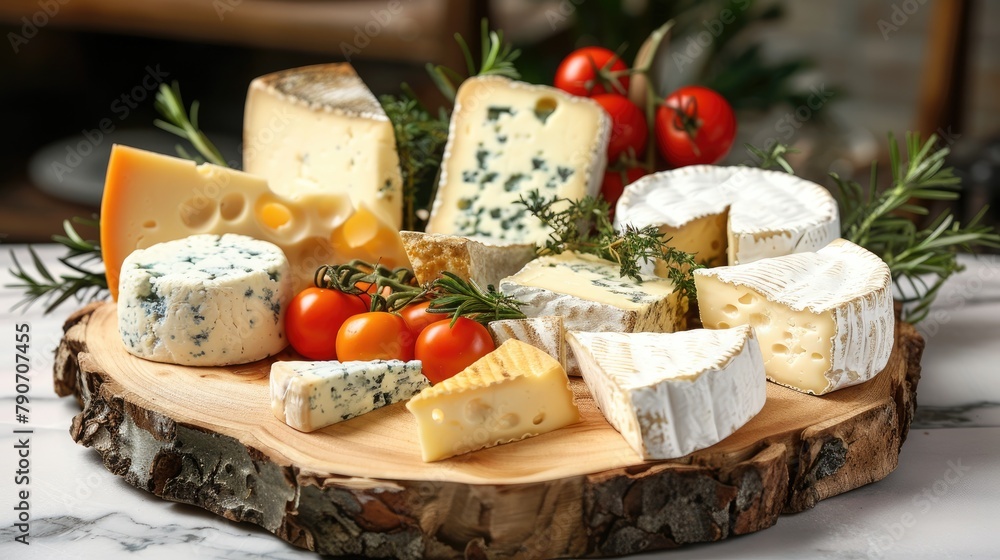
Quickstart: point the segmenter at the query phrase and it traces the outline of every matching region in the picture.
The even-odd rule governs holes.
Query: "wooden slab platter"
[[[147,362],[126,353],[118,337],[114,305],[95,303],[68,318],[55,365],[55,387],[60,396],[74,395],[83,409],[71,426],[73,440],[100,452],[106,467],[133,485],[166,499],[196,505],[231,520],[253,522],[292,544],[325,554],[407,558],[524,558],[614,556],[727,538],[771,527],[781,513],[800,512],[829,497],[881,479],[894,470],[913,415],[923,341],[912,326],[898,321],[895,346],[887,367],[871,381],[818,398],[769,384],[765,408],[755,419],[721,443],[676,461],[643,463],[601,415],[580,379],[572,384],[584,421],[549,434],[431,464],[421,462],[414,419],[400,403],[308,435],[277,421],[269,409],[268,360],[231,368],[193,368]]]

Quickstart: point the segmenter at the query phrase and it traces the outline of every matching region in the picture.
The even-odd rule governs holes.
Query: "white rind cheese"
[[[766,398],[766,379],[760,349],[750,326],[722,330],[700,329],[671,334],[653,333],[605,333],[571,332],[567,335],[570,345],[580,361],[584,380],[605,417],[644,460],[660,460],[677,458],[718,443],[744,425],[763,408]]]
[[[557,360],[562,367],[566,368],[567,360],[565,333],[562,317],[558,316],[542,316],[533,318],[502,320],[493,321],[488,324],[488,329],[497,348],[509,339],[519,340],[542,350]]]
[[[153,361],[196,366],[220,366],[248,363],[277,354],[288,344],[284,336],[284,312],[292,296],[291,279],[288,262],[280,249],[272,244],[243,236],[231,235],[197,235],[135,251],[123,262],[118,303],[119,331],[127,351],[135,356]]]
[[[616,264],[588,254],[565,252],[558,255],[545,256],[532,261],[516,274],[500,281],[500,292],[524,303],[520,310],[528,317],[561,316],[566,330],[602,332],[674,332],[686,328],[687,301],[676,292],[672,282],[664,278],[643,275],[641,283],[620,275],[620,267]],[[579,368],[571,350],[567,357],[567,370],[570,375],[579,375]]]
[[[257,78],[250,83],[246,104],[244,140],[244,170],[265,178],[276,193],[290,198],[303,193],[339,193],[349,198],[355,209],[365,208],[378,217],[381,222],[398,230],[402,222],[402,182],[393,127],[378,101],[347,62],[309,66],[280,71]]]
[[[566,373],[556,360],[539,349],[517,340],[509,340],[494,351],[481,358],[460,373],[420,392],[405,405],[417,420],[423,460],[430,462],[543,434],[579,421],[580,417]]]
[[[787,173],[743,167],[724,167],[697,165],[647,175],[627,187],[616,205],[616,228],[628,224],[638,227],[655,226],[672,239],[671,245],[696,255],[697,260],[714,266],[744,264],[764,258],[818,250],[839,237],[839,212],[836,202],[827,190],[816,184]]]
[[[470,78],[463,83],[457,93],[437,191],[427,228],[427,232],[479,237],[517,243],[544,243],[550,231],[516,201],[536,189],[546,200],[554,196],[574,200],[598,193],[606,164],[606,150],[610,135],[610,119],[600,105],[589,99],[570,95],[555,88],[524,83],[494,76]]]
[[[273,363],[270,372],[270,387],[272,411],[276,417],[299,431],[309,432],[353,418],[391,404],[407,400],[431,384],[423,375],[420,361],[378,360],[345,362],[332,361],[312,362],[291,361]]]
[[[442,271],[447,271],[455,274],[464,279],[473,281],[485,290],[489,286],[496,286],[502,278],[514,274],[536,257],[536,247],[532,244],[503,244],[484,239],[480,240],[460,236],[404,231],[400,235],[404,248],[418,282],[422,285],[432,282],[440,276]]]
[[[837,240],[816,253],[802,253],[767,259],[740,266],[695,270],[701,319],[707,328],[726,328],[747,323],[754,327],[760,342],[768,376],[772,381],[801,391],[819,395],[866,381],[883,369],[888,361],[894,341],[894,312],[889,268],[878,256],[846,240]]]

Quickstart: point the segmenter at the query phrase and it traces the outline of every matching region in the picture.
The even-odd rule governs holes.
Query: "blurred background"
[[[723,93],[736,109],[740,132],[728,163],[746,162],[745,141],[761,147],[775,140],[794,145],[800,152],[790,158],[798,173],[827,186],[829,170],[867,182],[872,160],[888,161],[886,132],[937,134],[952,148],[952,162],[964,179],[963,197],[952,206],[959,218],[968,219],[987,203],[1000,209],[1000,22],[1000,2],[985,0],[920,0],[815,2],[724,0],[7,0],[0,3],[0,105],[6,130],[0,152],[0,242],[39,242],[60,231],[62,219],[96,213],[110,145],[116,141],[174,154],[175,138],[153,127],[156,83],[178,81],[186,102],[201,101],[200,124],[231,161],[238,161],[246,88],[254,77],[277,70],[315,63],[350,60],[375,94],[398,93],[401,82],[409,83],[427,105],[441,103],[423,68],[429,62],[463,69],[464,61],[453,37],[457,31],[475,43],[484,16],[524,53],[516,65],[528,82],[550,83],[560,59],[577,46],[600,45],[619,51],[629,63],[648,34],[672,17],[677,21],[668,45],[658,59],[664,93],[693,82],[708,85]],[[998,223],[996,209],[987,220]]]

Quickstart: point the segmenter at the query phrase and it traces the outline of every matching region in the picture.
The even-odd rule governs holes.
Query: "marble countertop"
[[[995,504],[1000,503],[1000,256],[965,259],[968,269],[945,286],[929,318],[918,326],[927,341],[919,387],[917,415],[901,454],[899,467],[884,480],[819,503],[813,510],[781,517],[773,528],[729,540],[640,556],[635,558],[930,558],[997,558],[1000,552],[992,537],[1000,523]],[[192,506],[168,502],[132,487],[106,470],[96,452],[75,444],[67,433],[73,416],[80,411],[74,400],[57,398],[52,388],[52,352],[61,337],[61,324],[71,309],[70,304],[46,317],[36,305],[24,313],[8,311],[21,297],[16,290],[0,288],[0,335],[7,343],[0,345],[0,471],[0,558],[172,558],[317,558],[311,553],[291,546],[255,526],[230,522]],[[13,479],[17,466],[18,429],[30,429],[30,546],[15,542],[18,500]],[[15,422],[15,324],[31,324],[30,422],[23,425]],[[9,284],[10,253],[0,250],[0,276]],[[45,263],[53,262],[60,251],[49,245],[38,248]],[[30,260],[24,247],[12,246],[22,263]]]

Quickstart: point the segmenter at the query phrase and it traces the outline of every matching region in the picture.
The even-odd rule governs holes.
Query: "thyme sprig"
[[[467,280],[447,271],[443,271],[442,276],[432,283],[431,288],[435,293],[428,309],[431,312],[451,314],[452,326],[459,317],[466,317],[486,325],[491,321],[509,319],[522,319],[526,317],[519,308],[525,304],[499,292],[491,285],[485,291],[473,280]]]
[[[89,265],[101,261],[101,252],[97,241],[84,239],[75,229],[73,223],[97,227],[97,221],[80,218],[63,221],[65,235],[54,235],[51,239],[67,248],[68,252],[57,260],[73,272],[57,275],[52,273],[41,260],[35,250],[29,245],[28,249],[35,271],[31,272],[20,263],[12,250],[11,257],[15,266],[8,271],[19,283],[9,284],[5,287],[23,290],[26,296],[12,308],[26,308],[38,301],[44,301],[46,306],[43,313],[48,314],[63,303],[73,298],[80,302],[96,300],[106,295],[108,287],[105,272],[92,269]]]
[[[154,125],[190,142],[200,155],[192,155],[180,144],[176,145],[176,149],[180,157],[201,163],[207,161],[217,165],[228,167],[229,165],[218,149],[199,128],[198,119],[200,105],[197,99],[191,103],[190,115],[186,110],[180,92],[179,84],[175,81],[172,85],[161,84],[156,96],[154,106],[156,110],[163,118],[154,120]]]
[[[514,65],[514,61],[521,55],[520,50],[515,48],[509,43],[505,42],[502,30],[490,30],[488,21],[485,17],[481,22],[481,60],[477,69],[471,50],[465,40],[458,32],[454,36],[463,54],[466,63],[467,77],[492,75],[507,77],[513,79],[520,79],[520,74]],[[444,96],[450,101],[454,102],[458,86],[465,79],[456,71],[445,66],[428,63],[426,67],[432,80]]]
[[[601,198],[588,197],[578,200],[542,197],[537,191],[531,191],[526,198],[522,195],[518,202],[524,206],[551,231],[544,246],[538,249],[540,255],[557,254],[567,251],[572,251],[591,254],[618,264],[620,268],[620,275],[641,282],[642,265],[663,260],[668,278],[673,281],[676,290],[693,302],[696,292],[692,271],[701,267],[695,260],[694,255],[679,250],[669,244],[670,239],[653,226],[638,228],[628,224],[620,230],[615,230],[610,218],[608,202]]]

